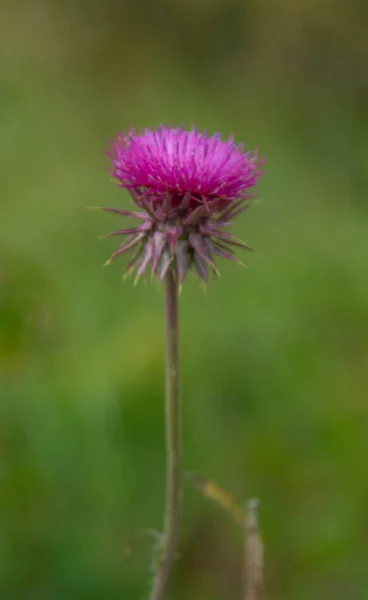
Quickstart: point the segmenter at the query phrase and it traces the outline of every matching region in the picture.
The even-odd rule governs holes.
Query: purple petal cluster
[[[129,211],[111,208],[103,209],[139,220],[137,226],[116,231],[109,235],[124,235],[128,238],[111,257],[108,264],[117,256],[133,248],[134,254],[127,267],[127,273],[135,271],[137,280],[149,269],[161,280],[171,267],[182,284],[189,269],[193,266],[201,278],[206,281],[210,271],[217,272],[215,257],[223,257],[237,262],[234,250],[237,246],[248,249],[247,245],[225,230],[232,219],[247,208],[250,197],[249,189],[256,184],[261,172],[261,165],[256,152],[244,152],[242,146],[235,144],[233,138],[223,142],[219,133],[211,136],[193,129],[189,131],[182,129],[161,126],[153,131],[146,129],[141,135],[132,131],[118,134],[108,154],[112,164],[112,174],[120,186],[129,190],[138,211]]]

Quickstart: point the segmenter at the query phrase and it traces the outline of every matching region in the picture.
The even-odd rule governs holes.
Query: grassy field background
[[[234,230],[259,252],[244,257],[249,269],[219,264],[222,275],[203,294],[195,277],[189,278],[181,297],[181,317],[185,467],[215,479],[242,502],[254,495],[261,500],[260,519],[266,550],[266,600],[365,600],[368,596],[367,551],[368,527],[368,319],[367,166],[368,162],[367,77],[362,54],[368,49],[362,26],[367,12],[363,3],[328,2],[292,4],[286,0],[273,0],[261,7],[255,2],[146,2],[3,2],[0,29],[0,148],[1,170],[0,268],[0,596],[6,600],[138,600],[147,596],[153,539],[137,535],[144,527],[161,528],[164,483],[162,290],[158,285],[121,283],[125,258],[102,270],[115,242],[96,238],[116,227],[116,216],[86,210],[88,205],[129,206],[129,196],[110,182],[104,150],[117,130],[171,123],[230,133],[267,158],[266,173],[258,189],[262,202],[239,219]],[[241,533],[225,514],[187,486],[181,551],[170,600],[241,599]]]

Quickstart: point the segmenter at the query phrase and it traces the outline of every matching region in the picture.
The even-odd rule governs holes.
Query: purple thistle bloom
[[[146,129],[141,135],[132,131],[118,134],[108,154],[112,164],[112,174],[121,187],[128,189],[135,203],[139,208],[138,212],[109,208],[105,209],[141,221],[137,226],[116,231],[108,235],[127,235],[127,239],[105,264],[110,264],[114,258],[132,248],[135,252],[127,267],[127,273],[134,271],[138,280],[149,266],[158,279],[162,280],[170,267],[182,284],[189,269],[193,265],[201,278],[207,282],[209,270],[218,273],[215,263],[216,255],[237,262],[234,247],[249,248],[246,244],[223,229],[234,217],[248,208],[250,196],[248,189],[255,186],[260,175],[262,161],[258,160],[257,151],[244,153],[241,145],[236,145],[233,140],[223,141],[218,133],[211,137],[207,133],[201,134],[195,129],[188,131],[179,128],[161,127],[153,131]]]

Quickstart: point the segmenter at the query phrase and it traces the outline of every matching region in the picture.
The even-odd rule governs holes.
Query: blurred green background
[[[167,123],[233,134],[267,158],[267,172],[258,189],[263,202],[240,218],[235,229],[259,254],[245,256],[249,270],[221,263],[222,276],[203,294],[195,277],[189,278],[181,298],[181,317],[185,466],[217,481],[242,502],[254,495],[261,500],[260,519],[266,550],[265,598],[271,600],[366,600],[368,596],[368,257],[367,230],[368,138],[367,3],[363,0],[267,0],[201,0],[113,1],[2,0],[0,12],[0,104],[1,214],[0,226],[0,597],[6,600],[138,600],[148,597],[153,539],[139,533],[147,527],[161,528],[164,490],[162,289],[157,285],[122,283],[125,258],[108,269],[100,268],[116,246],[114,240],[96,240],[117,225],[117,216],[85,210],[89,205],[129,206],[128,194],[111,184],[104,153],[109,140],[119,130]],[[228,516],[189,487],[185,488],[183,537],[170,600],[229,600],[241,598],[241,533]]]

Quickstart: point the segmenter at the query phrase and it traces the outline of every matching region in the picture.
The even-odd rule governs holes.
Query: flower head
[[[111,208],[103,209],[139,220],[137,226],[116,231],[108,234],[129,236],[107,262],[133,248],[134,254],[127,267],[127,273],[135,271],[137,280],[150,267],[154,275],[162,280],[169,268],[173,269],[181,284],[189,269],[193,265],[201,278],[207,282],[209,270],[216,272],[215,257],[219,256],[238,262],[235,256],[234,247],[250,248],[224,229],[233,218],[248,207],[249,189],[255,185],[261,171],[261,165],[256,152],[244,153],[242,147],[235,144],[232,138],[224,142],[218,133],[211,137],[206,133],[202,134],[195,129],[186,132],[183,128],[160,127],[153,131],[146,129],[141,135],[133,132],[117,134],[108,154],[112,164],[112,176],[119,182],[119,186],[128,189],[139,211],[129,211]]]

